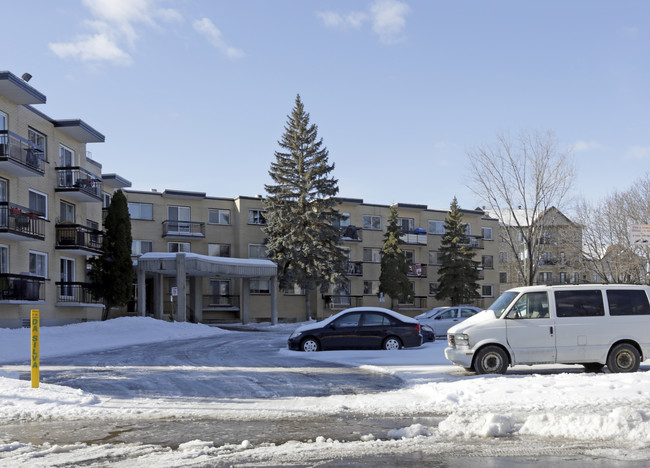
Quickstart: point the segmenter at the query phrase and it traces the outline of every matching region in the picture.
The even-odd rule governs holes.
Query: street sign
[[[642,245],[646,246],[650,245],[650,225],[644,225],[639,224],[635,225],[631,225],[630,228],[629,239],[632,246]]]

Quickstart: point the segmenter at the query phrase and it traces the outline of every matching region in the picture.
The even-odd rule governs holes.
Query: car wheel
[[[473,366],[477,374],[505,374],[508,366],[508,358],[504,350],[496,346],[489,346],[482,348],[477,354]]]
[[[581,364],[584,366],[586,372],[600,372],[604,366],[604,364],[602,364],[594,362],[595,363],[585,363]]]
[[[320,346],[318,341],[314,338],[310,337],[308,337],[301,342],[301,347],[302,351],[307,352],[315,352],[320,350]]]
[[[632,345],[623,343],[625,344],[620,344],[614,347],[610,352],[607,359],[607,366],[611,372],[615,373],[628,372],[635,372],[638,370],[640,363],[640,355],[637,349]]]
[[[386,350],[399,350],[402,346],[402,344],[398,337],[392,336],[390,336],[385,339],[383,343],[382,348]]]

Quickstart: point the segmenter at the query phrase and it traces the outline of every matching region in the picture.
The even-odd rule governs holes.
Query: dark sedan
[[[422,344],[419,321],[385,308],[371,307],[358,307],[347,309],[324,320],[299,327],[289,338],[288,343],[289,349],[311,352],[327,349],[380,349],[393,350],[405,347],[416,347]]]

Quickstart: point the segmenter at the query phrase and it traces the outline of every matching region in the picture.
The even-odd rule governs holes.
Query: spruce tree
[[[103,251],[101,255],[93,258],[89,261],[91,268],[90,272],[91,286],[94,296],[103,298],[104,306],[102,320],[107,320],[112,306],[125,306],[132,296],[133,274],[133,265],[131,257],[131,248],[132,240],[130,219],[126,197],[121,191],[116,191],[112,198],[104,224]]]
[[[478,292],[479,286],[477,282],[479,274],[478,269],[479,263],[473,260],[474,252],[466,232],[466,226],[462,223],[463,217],[455,197],[454,197],[445,221],[445,233],[442,238],[440,250],[441,256],[441,266],[439,270],[439,286],[436,298],[440,300],[450,299],[452,305],[467,304],[479,296]]]
[[[394,302],[403,302],[407,300],[412,293],[411,285],[408,279],[408,267],[405,255],[403,251],[400,247],[403,243],[400,237],[401,233],[401,229],[398,223],[398,213],[397,208],[394,204],[390,209],[390,213],[387,231],[384,236],[385,241],[382,248],[380,281],[379,288],[379,292],[389,296],[391,299],[391,309],[395,306]]]
[[[346,258],[339,245],[340,231],[333,223],[341,217],[336,208],[338,203],[335,197],[338,192],[338,180],[330,176],[335,164],[328,163],[328,151],[318,137],[316,125],[311,124],[299,95],[297,95],[294,108],[288,118],[283,135],[278,143],[281,149],[275,152],[275,160],[272,164],[269,172],[274,184],[265,186],[267,196],[264,201],[266,225],[263,229],[268,238],[266,245],[270,259],[277,263],[279,284],[282,289],[295,284],[305,290],[306,319],[311,319],[310,291],[327,286],[342,278]]]

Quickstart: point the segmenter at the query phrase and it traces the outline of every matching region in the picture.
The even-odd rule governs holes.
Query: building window
[[[481,228],[482,234],[482,236],[484,240],[493,240],[493,233],[492,228],[487,227],[483,227]]]
[[[286,295],[296,296],[299,295],[305,295],[305,289],[296,284],[291,284],[293,285],[288,286],[283,289],[283,293]]]
[[[339,213],[339,218],[338,220],[334,222],[334,226],[339,227],[347,227],[351,225],[351,217],[349,213],[341,212],[343,213]]]
[[[508,263],[508,253],[506,252],[499,252],[499,262],[503,264]]]
[[[379,293],[379,282],[377,281],[364,281],[363,284],[364,289],[363,292],[364,295],[378,295]]]
[[[487,256],[482,256],[482,265],[484,269],[493,269],[493,256],[489,255],[490,256],[485,255]]]
[[[381,249],[379,248],[364,248],[363,251],[363,261],[365,262],[376,263],[380,263],[381,261]]]
[[[263,244],[248,244],[248,258],[255,259],[268,259],[268,252],[266,246]]]
[[[559,281],[560,279],[560,284],[567,284],[567,276],[566,272],[560,272],[560,276]]]
[[[248,224],[257,225],[266,225],[266,219],[264,215],[266,213],[262,210],[256,209],[249,209],[248,214]]]
[[[218,257],[230,257],[230,244],[208,244],[208,255]]]
[[[552,272],[540,272],[539,275],[539,282],[542,283],[550,283],[552,280]]]
[[[578,272],[574,272],[572,276],[573,276],[573,281],[572,279],[573,284],[579,284],[580,280],[580,274]]]
[[[400,228],[402,233],[406,234],[407,233],[412,233],[414,229],[414,219],[412,218],[398,218],[397,223]]]
[[[73,259],[65,258],[60,258],[60,281],[63,283],[71,283],[75,281],[75,263]],[[69,284],[62,284],[60,292],[60,297],[72,298],[74,295],[73,286]]]
[[[74,152],[70,149],[60,144],[60,152],[59,150],[60,158],[60,167],[69,167],[74,166]]]
[[[429,264],[432,265],[442,265],[443,256],[441,252],[437,251],[429,251]]]
[[[60,203],[60,217],[59,222],[64,223],[70,223],[75,224],[75,205],[61,200]]]
[[[106,192],[103,192],[102,197],[102,208],[104,209],[108,209],[110,206],[112,199],[112,195]]]
[[[432,282],[430,283],[429,284],[429,296],[433,296],[437,295],[439,287],[440,282]]]
[[[381,230],[381,216],[368,215],[364,215],[363,218],[363,229],[374,230]]]
[[[250,279],[250,293],[255,294],[270,294],[270,281],[261,279]]]
[[[444,221],[436,221],[430,220],[429,223],[429,233],[432,234],[439,234],[441,235],[445,233],[444,225]]]
[[[8,273],[9,271],[9,250],[8,246],[4,245],[0,245],[0,273]]]
[[[182,252],[189,253],[190,251],[190,243],[182,242],[169,242],[168,245],[168,252],[176,253],[177,252]]]
[[[47,195],[30,189],[29,192],[29,206],[30,210],[37,213],[44,218],[47,219]]]
[[[493,297],[493,286],[491,285],[482,285],[481,289],[481,293],[482,297]]]
[[[230,210],[224,209],[208,209],[208,213],[209,217],[208,222],[210,224],[231,225],[231,221]]]
[[[47,254],[40,252],[29,251],[29,273],[42,277],[47,277]]]
[[[138,256],[153,251],[153,241],[149,240],[138,240],[134,239],[132,242],[132,249],[131,256]]]
[[[188,233],[191,232],[191,211],[190,207],[184,206],[168,206],[168,214],[167,225],[170,232]]]
[[[47,160],[47,156],[46,137],[45,135],[31,128],[28,128],[28,137],[29,141],[35,145],[39,149],[43,152],[39,155],[42,160]]]
[[[501,284],[509,283],[508,282],[508,277],[507,272],[500,272],[499,275],[499,279]]]
[[[153,205],[149,203],[128,203],[128,207],[130,218],[132,219],[149,220],[153,220]]]
[[[461,225],[463,225],[465,229],[465,233],[467,236],[471,236],[471,225],[468,223],[464,223]]]

